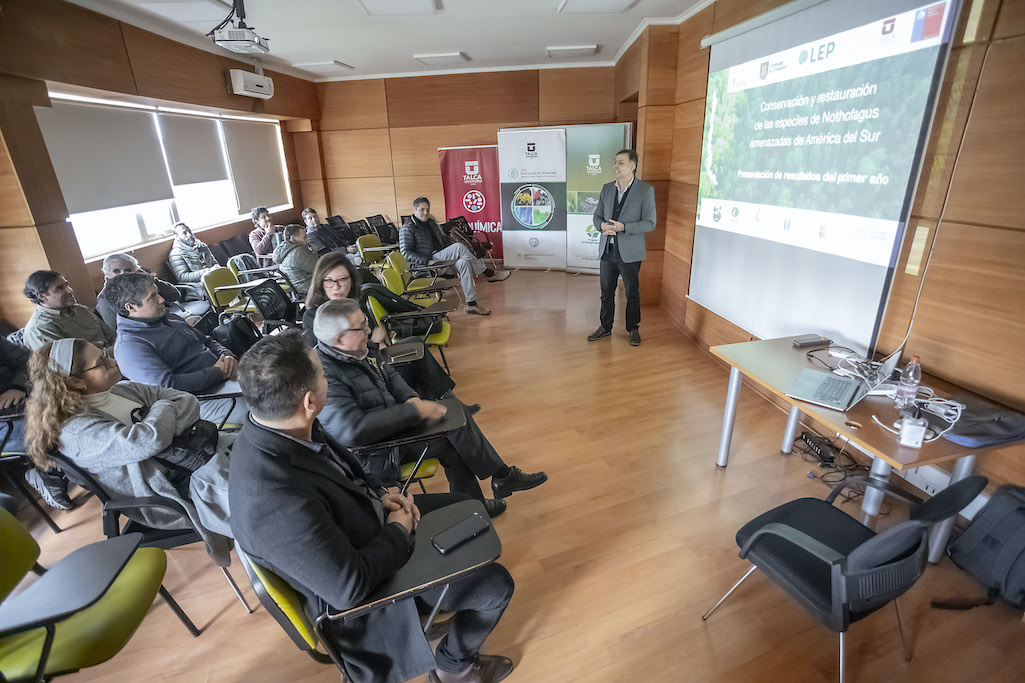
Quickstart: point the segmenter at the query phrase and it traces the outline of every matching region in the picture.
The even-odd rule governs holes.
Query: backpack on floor
[[[220,324],[213,329],[210,335],[213,339],[231,351],[237,358],[241,358],[244,353],[262,337],[261,333],[248,316],[242,313],[231,313],[222,315]]]
[[[933,601],[932,606],[943,609],[965,609],[984,604],[992,604],[998,599],[1018,609],[1025,609],[1025,487],[1005,485],[997,489],[965,530],[949,546],[948,553],[956,565],[985,585],[989,591],[985,599],[973,601]]]

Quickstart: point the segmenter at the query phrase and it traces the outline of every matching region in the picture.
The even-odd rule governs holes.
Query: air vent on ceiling
[[[367,15],[374,16],[430,15],[436,12],[435,0],[357,0],[357,2]]]
[[[546,48],[547,53],[550,58],[570,58],[590,56],[596,54],[598,45],[594,44],[587,45],[565,46],[550,46]]]
[[[453,66],[462,64],[469,60],[468,56],[462,52],[446,52],[444,53],[414,54],[412,58],[428,66]]]
[[[326,73],[335,72],[341,70],[354,70],[353,66],[337,60],[330,61],[321,61],[292,63],[293,67],[321,73]]]
[[[559,5],[557,11],[563,13],[592,13],[596,14],[609,13],[621,13],[636,4],[640,0],[561,0]]]

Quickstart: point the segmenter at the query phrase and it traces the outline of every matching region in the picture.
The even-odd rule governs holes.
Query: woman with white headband
[[[60,339],[42,347],[31,356],[29,367],[33,390],[28,400],[26,415],[28,455],[37,466],[45,468],[53,464],[48,454],[54,449],[91,474],[110,495],[131,498],[160,495],[181,503],[202,536],[213,559],[223,566],[228,564],[230,528],[228,510],[226,441],[218,443],[217,452],[203,465],[187,469],[173,464],[180,456],[171,445],[176,436],[188,432],[199,419],[199,401],[190,394],[172,389],[124,381],[112,355],[81,339]],[[187,528],[187,523],[172,512],[149,508],[127,516],[155,528]]]

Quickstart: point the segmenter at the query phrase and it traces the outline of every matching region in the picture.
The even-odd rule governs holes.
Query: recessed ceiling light
[[[353,70],[354,66],[336,60],[324,61],[311,62],[293,63],[291,66],[298,68],[316,71],[329,71],[337,69],[342,69]]]
[[[428,66],[444,66],[460,64],[469,61],[469,57],[462,52],[446,52],[444,53],[414,54],[412,58]]]
[[[549,58],[564,58],[589,56],[595,54],[598,46],[595,44],[587,45],[565,46],[550,46],[546,48]]]
[[[357,2],[367,15],[374,16],[428,15],[436,12],[435,0],[357,0]]]
[[[622,12],[636,4],[640,0],[562,0],[556,12],[569,13],[618,13]]]

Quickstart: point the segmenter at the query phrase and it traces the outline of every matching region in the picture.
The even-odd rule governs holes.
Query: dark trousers
[[[639,294],[639,272],[642,262],[623,262],[616,247],[610,245],[600,259],[600,273],[601,301],[600,324],[605,330],[612,330],[614,322],[616,289],[618,278],[622,276],[626,297],[626,330],[631,331],[639,327],[641,312]]]
[[[505,467],[505,463],[478,427],[470,414],[466,411],[466,424],[461,428],[449,434],[444,438],[431,442],[427,457],[437,458],[445,469],[451,492],[466,494],[478,500],[485,500],[478,481],[490,477]],[[417,459],[424,446],[415,444],[404,449],[402,461],[406,462]]]
[[[440,608],[443,612],[454,612],[449,632],[437,647],[436,658],[438,668],[451,672],[461,671],[469,665],[499,621],[510,601],[514,590],[514,582],[508,571],[500,564],[493,563],[450,585]],[[466,498],[462,494],[431,494],[413,497],[422,514]],[[419,595],[417,601],[429,609],[436,605],[441,597],[442,588]]]

